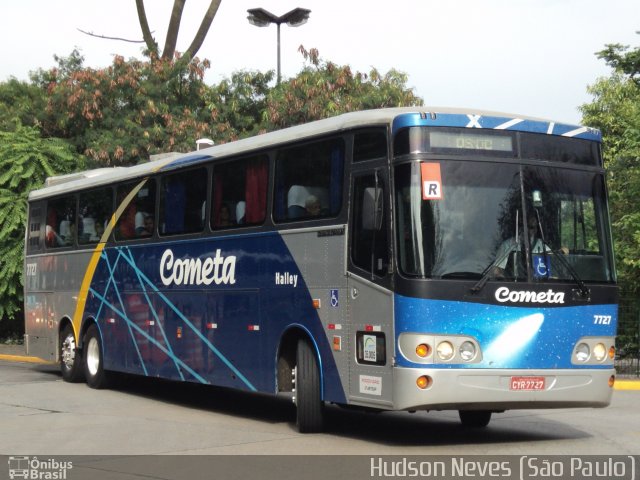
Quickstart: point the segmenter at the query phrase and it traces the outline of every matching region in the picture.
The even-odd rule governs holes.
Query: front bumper
[[[555,370],[507,370],[479,369],[432,369],[395,367],[393,376],[394,380],[393,400],[394,408],[398,410],[485,410],[500,411],[510,409],[521,409],[589,407],[604,407],[610,404],[613,389],[609,384],[610,378],[615,375],[615,369]],[[510,390],[511,377],[545,377],[545,388],[539,391],[523,390]],[[417,387],[416,379],[422,375],[428,375],[432,380],[431,386],[423,390]]]

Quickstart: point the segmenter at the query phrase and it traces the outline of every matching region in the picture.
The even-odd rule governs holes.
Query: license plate
[[[510,384],[510,390],[533,391],[537,391],[544,390],[545,386],[545,377],[517,376],[511,377]]]

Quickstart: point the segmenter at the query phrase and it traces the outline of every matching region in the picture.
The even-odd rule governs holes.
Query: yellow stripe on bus
[[[150,177],[146,177],[138,184],[131,191],[120,204],[112,216],[100,240],[93,253],[83,279],[78,297],[76,307],[72,321],[77,345],[79,341],[79,333],[89,289],[98,263],[107,241],[118,220],[131,201]],[[153,169],[154,174],[158,171],[175,160],[171,158]]]
[[[118,220],[133,199],[148,179],[148,177],[137,184],[125,198],[121,203],[113,214],[98,244],[94,250],[90,260],[82,282],[72,322],[73,323],[74,333],[77,345],[79,342],[79,332],[83,317],[83,313],[85,308],[89,289],[96,269],[102,253],[105,247],[106,243]]]

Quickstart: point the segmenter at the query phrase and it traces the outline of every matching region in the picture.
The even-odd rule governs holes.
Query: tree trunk
[[[189,62],[193,59],[202,45],[222,0],[211,0],[209,7],[191,44],[182,57],[182,61]],[[162,59],[172,59],[174,55],[183,11],[186,0],[174,0],[174,3],[164,48],[162,55]],[[152,59],[157,58],[159,54],[158,46],[150,30],[144,6],[144,0],[135,0],[140,24],[144,40]]]
[[[180,24],[183,10],[186,0],[175,0],[174,3],[169,26],[167,31],[167,35],[162,55],[162,59],[172,59],[174,55],[175,51]]]
[[[221,0],[211,0],[210,5],[203,19],[199,29],[193,41],[185,53],[186,60],[190,61],[196,54],[202,45],[214,18],[221,3]]]
[[[153,37],[150,30],[145,10],[144,4],[144,0],[136,0],[136,4],[139,21],[143,35],[144,40],[146,44],[150,54],[152,58],[158,55],[158,46]]]

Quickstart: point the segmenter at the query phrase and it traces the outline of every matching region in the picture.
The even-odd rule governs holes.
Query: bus
[[[463,426],[485,427],[493,415],[510,409],[600,407],[609,405],[616,376],[614,369],[617,291],[599,130],[522,116],[480,111],[415,107],[355,112],[126,168],[104,168],[52,178],[30,195],[25,257],[26,351],[31,355],[59,362],[64,380],[104,389],[116,372],[289,396],[296,406],[296,425],[301,432],[321,431],[327,403],[382,411],[457,410]]]

